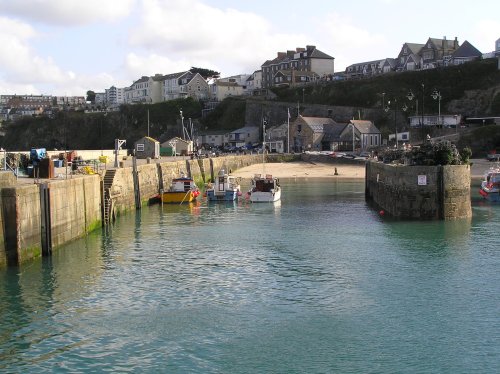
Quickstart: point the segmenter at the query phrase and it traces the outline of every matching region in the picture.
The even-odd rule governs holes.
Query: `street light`
[[[398,135],[397,126],[396,113],[397,109],[396,104],[397,106],[397,101],[398,100],[394,99],[394,103],[393,107],[394,113],[394,119],[395,137],[395,144],[396,150],[398,147]],[[390,99],[387,103],[387,106],[383,109],[387,112],[389,111],[391,103]]]
[[[409,101],[411,102],[415,97],[415,96],[411,90],[410,90],[406,96]],[[418,101],[417,103],[417,113],[418,111]],[[418,115],[418,113],[415,114]],[[410,124],[411,126],[411,123]]]
[[[424,102],[425,97],[424,90],[425,92],[425,88],[424,83],[421,84],[422,88],[422,114],[421,112],[422,120],[422,125],[424,125],[424,106],[425,100]]]
[[[435,89],[431,95],[431,96],[435,101],[437,98],[438,102],[438,125],[442,124],[441,123],[441,116],[440,105],[441,99],[442,97],[440,92]]]

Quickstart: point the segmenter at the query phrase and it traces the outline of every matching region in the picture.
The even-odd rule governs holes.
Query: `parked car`
[[[342,152],[332,152],[330,156],[334,158],[342,157],[346,156],[346,153]]]
[[[487,160],[492,162],[493,161],[498,161],[496,162],[500,161],[500,153],[489,153],[487,156]]]
[[[350,159],[354,159],[356,156],[353,154],[351,154],[347,153],[348,154],[344,154],[344,156],[342,156],[343,158]]]

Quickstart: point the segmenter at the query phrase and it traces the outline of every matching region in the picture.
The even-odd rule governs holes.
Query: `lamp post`
[[[439,90],[438,92],[436,88],[431,95],[431,96],[434,100],[438,100],[438,125],[441,125],[441,115],[440,104],[442,96]]]
[[[424,83],[421,84],[422,88],[422,111],[421,115],[422,119],[422,127],[424,124],[424,110],[425,96],[424,91],[425,93],[425,87]]]
[[[302,88],[303,98],[303,105],[305,102],[305,88]]]
[[[385,92],[382,92],[382,108],[385,108]]]
[[[395,137],[395,147],[397,150],[398,146],[398,140],[397,121],[396,117],[397,111],[397,101],[398,100],[394,99],[394,103],[393,107],[394,113],[394,119]],[[390,100],[387,102],[387,106],[383,109],[387,112],[389,111],[391,105],[391,101]]]

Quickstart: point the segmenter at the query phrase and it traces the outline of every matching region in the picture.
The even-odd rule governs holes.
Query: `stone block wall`
[[[469,165],[421,166],[390,165],[377,162],[366,162],[366,194],[367,200],[372,201],[379,207],[392,216],[405,219],[451,219],[471,217],[472,213],[470,199],[470,169]]]
[[[4,252],[3,261],[0,259],[0,264],[15,264],[20,263],[41,255],[41,231],[40,198],[39,187],[36,185],[23,186],[4,188],[1,190],[2,202],[2,214],[4,221],[3,231],[4,241]]]
[[[132,168],[119,168],[121,169],[116,169],[116,171],[113,184],[110,189],[111,197],[113,201],[113,207],[114,213],[118,215],[130,209],[134,209],[135,205],[134,184],[133,176],[132,172]]]
[[[97,174],[85,177],[51,182],[49,185],[50,195],[50,210],[52,241],[52,246],[56,247],[83,236],[88,232],[101,225],[101,198],[99,177]]]
[[[41,193],[42,186],[37,184],[20,186],[15,185],[15,180],[10,180],[1,188],[0,198],[1,210],[0,221],[3,221],[3,230],[0,230],[0,268],[12,264],[19,264],[42,254],[42,218]],[[52,249],[82,236],[96,228],[101,226],[101,180],[99,175],[90,175],[77,178],[49,181],[46,185],[50,200],[50,231]],[[246,156],[232,156],[195,160],[182,160],[170,162],[141,165],[137,167],[138,184],[141,200],[141,205],[158,195],[161,187],[168,188],[173,178],[180,176],[182,172],[191,174],[200,187],[219,172],[223,168],[231,172],[243,167],[262,162],[262,155],[248,155]],[[117,168],[110,191],[113,203],[113,214],[117,215],[135,208],[134,168]]]
[[[444,219],[450,219],[466,217],[471,217],[472,213],[471,200],[470,196],[471,192],[470,188],[471,186],[471,169],[469,165],[451,165],[443,167],[443,183],[444,187],[443,206],[443,215]]]

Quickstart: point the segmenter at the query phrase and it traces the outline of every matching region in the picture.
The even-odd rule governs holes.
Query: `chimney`
[[[305,50],[305,48],[299,47],[297,47],[296,50],[297,53],[304,52]]]
[[[454,42],[454,49],[458,49],[458,41],[457,37],[455,37]]]
[[[442,45],[442,49],[445,50],[447,48],[446,43],[446,36],[443,36]]]
[[[286,57],[286,53],[284,52],[278,52],[277,55],[278,58],[282,59]]]

